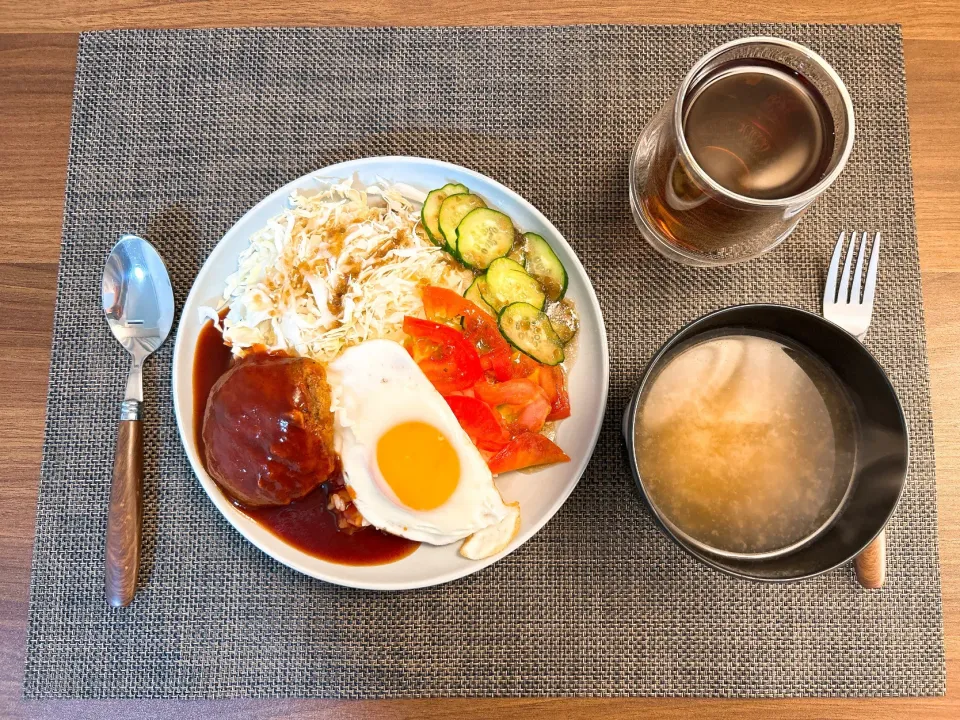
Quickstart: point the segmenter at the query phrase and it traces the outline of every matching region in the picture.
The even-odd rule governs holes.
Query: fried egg
[[[328,379],[333,390],[334,432],[346,484],[362,517],[375,527],[392,534],[435,545],[450,544],[513,517],[517,509],[504,503],[485,461],[444,400],[403,347],[394,341],[370,340],[345,350],[328,368]]]

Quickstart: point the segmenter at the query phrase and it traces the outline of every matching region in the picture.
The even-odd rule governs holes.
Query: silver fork
[[[857,240],[858,231],[850,232],[849,244],[841,275],[840,265],[846,243],[846,232],[841,232],[834,251],[828,271],[823,300],[823,316],[829,321],[839,326],[862,342],[870,323],[876,287],[881,237],[879,230],[874,237],[864,282],[864,262],[869,233],[862,231],[851,288],[851,266]],[[854,560],[857,577],[861,585],[866,588],[880,588],[885,580],[885,536],[882,531]]]
[[[863,267],[868,238],[868,232],[862,233],[854,274],[852,289],[850,285],[851,273],[851,266],[858,233],[855,231],[850,233],[849,249],[846,255],[841,276],[838,284],[839,263],[842,257],[845,244],[846,232],[841,232],[830,263],[823,299],[823,314],[826,319],[839,326],[862,341],[870,323],[877,279],[879,254],[881,243],[881,232],[875,233],[864,284],[863,279]],[[861,287],[863,291],[861,300]]]

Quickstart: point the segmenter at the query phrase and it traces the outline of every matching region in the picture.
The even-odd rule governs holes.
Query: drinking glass
[[[854,119],[851,99],[840,77],[826,61],[810,49],[796,43],[774,37],[751,37],[730,42],[711,51],[693,66],[674,95],[648,123],[635,146],[630,163],[630,203],[636,223],[646,240],[666,257],[692,266],[723,265],[752,258],[779,245],[794,229],[808,208],[840,175],[851,152],[854,136]],[[808,96],[815,99],[822,130],[816,138],[822,151],[818,174],[810,176],[810,182],[784,197],[757,197],[737,192],[710,175],[695,158],[687,138],[691,106],[712,82],[754,68],[771,68],[801,89],[809,88]],[[730,155],[746,169],[768,161],[778,148],[808,142],[809,138],[788,137],[797,127],[789,116],[790,86],[785,84],[787,93],[774,93],[759,106],[758,116],[734,117],[743,133],[732,136],[745,158]],[[730,111],[752,113],[754,108],[729,107],[735,100],[719,94],[698,117],[697,122],[709,126],[713,121],[730,123]],[[746,148],[740,144],[746,138],[752,145]],[[713,150],[726,153],[727,147]]]

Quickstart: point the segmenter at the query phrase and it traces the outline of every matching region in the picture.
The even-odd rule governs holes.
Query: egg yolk
[[[377,444],[377,462],[382,476],[402,504],[414,510],[431,510],[444,504],[456,489],[460,475],[460,465],[457,453],[443,433],[425,422],[410,421],[393,426],[381,436]]]

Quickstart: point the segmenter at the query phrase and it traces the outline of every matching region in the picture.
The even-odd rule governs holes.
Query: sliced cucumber
[[[559,259],[545,239],[535,233],[530,232],[523,234],[526,241],[525,268],[527,272],[539,281],[549,300],[556,301],[562,299],[567,289],[568,277],[564,267]]]
[[[464,298],[472,302],[484,311],[496,318],[497,313],[486,301],[483,296],[483,291],[486,287],[486,276],[477,276],[474,280],[464,294]]]
[[[487,290],[481,292],[487,301],[498,312],[511,303],[520,302],[530,304],[539,310],[543,308],[546,297],[539,283],[527,273],[520,264],[507,258],[498,258],[491,263],[487,272]]]
[[[486,207],[485,202],[477,195],[469,193],[452,195],[443,200],[440,206],[438,217],[438,223],[444,242],[445,248],[453,255],[456,251],[456,229],[465,216],[474,209]]]
[[[456,254],[466,266],[479,270],[486,270],[494,260],[507,254],[512,248],[516,232],[510,218],[502,213],[485,207],[471,210],[461,221],[456,230]]]
[[[444,246],[444,240],[439,225],[439,211],[443,200],[452,195],[469,193],[469,189],[465,185],[454,183],[450,183],[438,189],[433,190],[428,193],[423,205],[421,213],[421,221],[430,241],[437,245]]]
[[[507,271],[507,270],[525,273],[526,272],[522,264],[517,261],[510,258],[501,258],[497,264],[497,271]]]
[[[484,282],[479,283],[477,287],[481,296],[490,307],[494,309],[494,316],[499,312],[493,307],[493,303],[491,302],[492,294],[489,288],[489,285],[487,281],[487,276],[485,273],[482,277]]]
[[[561,363],[564,359],[563,344],[551,325],[545,313],[530,304],[520,302],[508,305],[499,313],[498,322],[501,332],[511,345],[541,363],[552,366]]]

